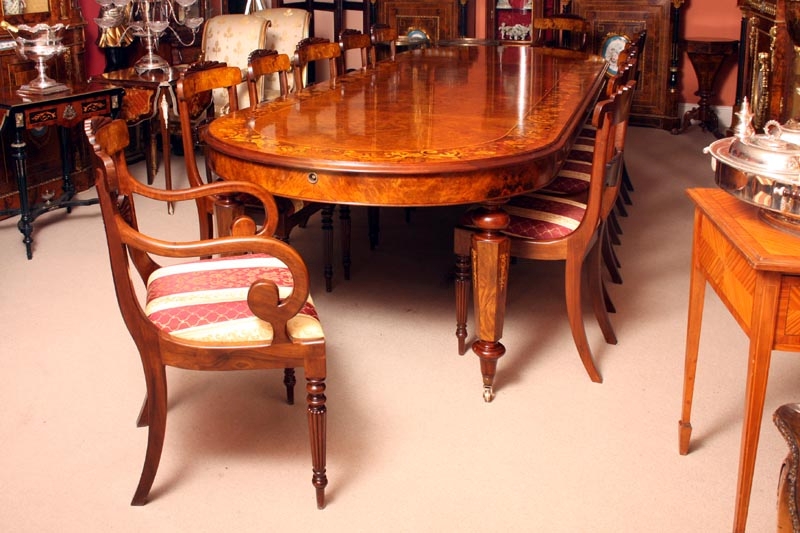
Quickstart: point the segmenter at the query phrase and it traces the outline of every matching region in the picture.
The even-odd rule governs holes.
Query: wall
[[[738,39],[740,30],[741,14],[735,0],[686,0],[683,6],[681,36],[685,38],[711,37],[715,36]],[[97,34],[97,26],[93,20],[99,12],[99,7],[95,0],[79,0],[84,16],[87,21],[86,34],[87,51],[86,62],[89,76],[102,73],[105,63],[104,56],[95,45]],[[712,101],[712,105],[734,106],[736,90],[736,58],[731,58],[723,67],[718,80],[717,93]],[[697,79],[688,58],[684,54],[681,64],[681,74],[680,83],[681,93],[680,102],[696,103],[697,99],[694,93],[697,89]],[[495,0],[476,0],[476,34],[481,38],[485,33],[485,22],[486,2]],[[214,1],[210,7],[212,12],[219,10],[219,1]]]

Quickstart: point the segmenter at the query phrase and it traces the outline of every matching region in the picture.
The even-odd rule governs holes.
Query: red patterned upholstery
[[[529,194],[512,198],[503,208],[510,214],[510,222],[508,228],[503,232],[511,237],[519,237],[528,239],[543,240],[561,238],[571,233],[577,228],[584,216],[587,204],[576,200],[554,195],[538,194]]]
[[[583,131],[577,139],[564,164],[554,180],[541,191],[550,194],[569,196],[579,194],[588,190],[591,172],[594,143],[594,134],[590,137],[584,136]]]
[[[273,334],[271,325],[254,316],[247,302],[249,288],[257,279],[270,279],[278,285],[280,296],[284,297],[293,290],[291,273],[284,263],[272,256],[262,254],[219,258],[163,267],[154,272],[148,280],[146,314],[157,327],[173,336],[196,341],[222,343],[260,343],[271,342]],[[310,298],[298,315],[290,320],[287,326],[290,337],[306,341],[325,338],[313,303]]]

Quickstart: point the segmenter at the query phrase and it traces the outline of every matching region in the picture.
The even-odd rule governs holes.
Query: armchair
[[[308,419],[317,507],[325,507],[326,400],[325,395],[326,361],[325,338],[309,290],[308,272],[299,254],[286,243],[271,237],[277,223],[277,208],[271,195],[260,187],[246,182],[223,181],[182,190],[165,191],[142,184],[128,172],[124,150],[130,141],[124,120],[87,119],[84,130],[94,151],[96,185],[106,234],[112,275],[121,315],[139,352],[144,371],[147,394],[137,425],[148,427],[147,449],[141,475],[131,505],[144,505],[153,484],[164,445],[167,410],[167,366],[191,370],[236,370],[283,369],[288,403],[294,402],[295,367],[303,367],[306,382]],[[135,202],[138,197],[161,202],[196,201],[242,192],[261,200],[267,217],[261,230],[256,233],[254,221],[240,216],[230,226],[232,236],[173,243],[140,230]],[[158,264],[166,257],[169,266]],[[146,295],[142,303],[138,295]]]

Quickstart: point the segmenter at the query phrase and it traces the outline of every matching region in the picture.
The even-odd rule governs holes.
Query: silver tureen
[[[763,134],[756,134],[752,125],[753,116],[745,98],[738,116],[740,120],[734,135],[714,142],[703,151],[712,155],[712,167],[715,172],[715,181],[718,186],[741,200],[761,208],[760,214],[767,223],[784,231],[800,236],[800,123],[792,119],[782,126],[776,120],[765,123]]]

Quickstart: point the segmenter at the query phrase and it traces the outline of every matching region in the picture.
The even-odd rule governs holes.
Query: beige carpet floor
[[[354,531],[725,532],[732,527],[748,341],[712,290],[708,292],[693,414],[694,436],[689,456],[678,455],[677,421],[680,416],[692,215],[686,187],[714,187],[709,161],[701,149],[714,139],[695,127],[679,137],[655,129],[631,129],[626,157],[636,187],[618,251],[625,283],[608,287],[619,311],[612,318],[620,343],[606,346],[587,308],[590,339],[605,383],[593,384],[583,370],[570,336],[563,302],[562,263],[519,262],[512,267],[504,338],[507,353],[499,362],[494,403],[484,403],[477,357],[457,355],[454,332],[451,227],[461,208],[417,209],[407,225],[402,209],[383,209],[380,248],[368,250],[365,208],[353,208],[353,279],[344,282],[337,264],[332,294],[323,292],[319,218],[293,233],[292,242],[310,265],[316,299],[328,339],[328,508],[315,509],[303,401],[292,407],[282,402],[281,372],[205,373],[170,371],[170,414],[162,462],[147,506],[129,506],[144,457],[146,430],[134,426],[145,390],[138,355],[116,308],[99,210],[96,206],[49,214],[36,221],[33,261],[26,260],[15,219],[0,222],[1,341],[0,432],[0,529],[7,531]],[[775,530],[775,497],[780,465],[788,450],[770,417],[782,403],[800,401],[800,359],[777,351],[773,359],[749,515],[749,532]],[[192,206],[181,205],[172,217],[162,209],[144,209],[139,216],[177,235],[195,236]]]

